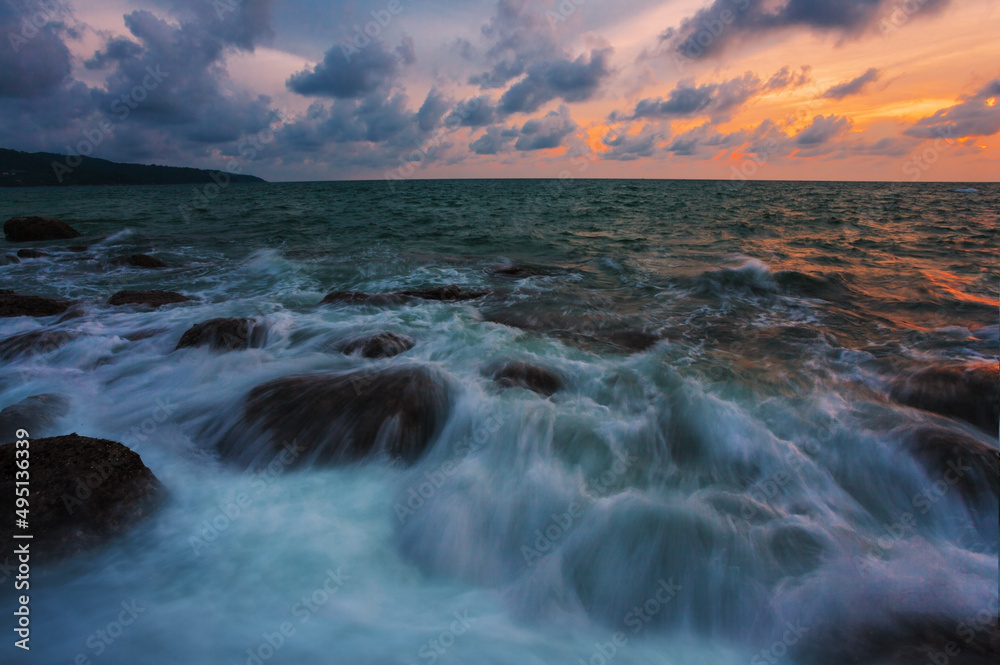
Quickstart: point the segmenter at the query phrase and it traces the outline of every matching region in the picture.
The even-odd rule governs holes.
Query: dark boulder
[[[18,294],[8,290],[0,291],[0,317],[31,316],[37,317],[52,316],[66,311],[72,303],[68,301],[61,301],[43,297]]]
[[[117,265],[127,265],[135,267],[150,269],[164,268],[168,265],[158,258],[143,254],[134,254],[127,256],[118,258],[113,261]]]
[[[148,305],[153,307],[189,301],[188,297],[178,293],[168,291],[152,290],[144,291],[120,291],[111,296],[108,302],[111,305],[115,306],[135,304]]]
[[[326,295],[320,304],[363,304],[376,306],[398,304],[405,301],[407,299],[399,295],[391,293],[381,294],[370,294],[354,291],[335,291]]]
[[[30,526],[32,555],[42,557],[68,555],[98,544],[121,533],[151,511],[162,492],[161,485],[135,452],[116,442],[73,435],[30,440]],[[15,492],[16,443],[0,445],[0,492],[6,505],[5,514],[12,515]],[[5,519],[0,527],[0,538],[10,544],[14,529],[13,519]]]
[[[342,348],[342,352],[349,355],[360,352],[361,356],[367,358],[386,358],[395,356],[414,347],[414,342],[410,338],[390,332],[384,332],[350,341]]]
[[[544,275],[543,271],[532,267],[523,265],[505,264],[492,266],[487,269],[487,273],[493,276],[514,279],[522,279],[535,276]]]
[[[421,457],[445,421],[449,392],[442,376],[418,366],[341,374],[322,373],[288,376],[257,386],[246,397],[242,422],[223,437],[219,447],[222,456],[248,467],[270,462],[289,446],[295,447],[284,463],[289,466],[342,464],[373,455],[383,455],[410,463]]]
[[[655,345],[661,339],[657,335],[641,330],[613,330],[615,331],[600,332],[594,335],[598,340],[607,342],[615,346],[631,352],[641,352],[647,350]]]
[[[6,240],[13,242],[30,242],[69,239],[79,237],[80,233],[64,222],[55,218],[38,216],[31,216],[27,217],[14,217],[7,220],[4,225],[4,232]]]
[[[934,367],[915,372],[891,382],[889,393],[892,399],[908,406],[963,420],[994,434],[1000,432],[1000,368],[996,365],[980,365],[968,368]]]
[[[266,327],[249,318],[216,318],[195,325],[184,333],[175,349],[206,346],[214,350],[230,351],[262,347],[266,334]]]
[[[447,285],[449,286],[437,287],[427,289],[402,291],[401,295],[425,300],[444,301],[461,301],[477,299],[488,295],[490,291],[480,290],[466,290],[454,285]]]
[[[50,255],[39,250],[29,249],[21,249],[17,251],[17,256],[22,259],[27,259],[48,257]]]
[[[22,261],[16,256],[12,254],[8,255],[0,255],[0,265],[9,265],[18,264]]]
[[[56,394],[39,394],[27,398],[0,411],[0,432],[9,436],[18,429],[25,429],[33,436],[47,433],[69,410],[69,401],[66,397]]]
[[[60,347],[79,336],[79,333],[71,331],[52,331],[42,330],[19,334],[0,341],[0,358],[8,360],[18,356],[35,355],[54,350]]]
[[[466,290],[454,285],[426,289],[376,294],[368,294],[356,291],[335,291],[326,295],[320,304],[362,304],[379,306],[399,304],[414,300],[453,301],[462,301],[476,299],[488,295],[489,291],[475,290]]]
[[[966,500],[978,503],[991,495],[995,501],[1000,495],[1000,451],[964,433],[936,426],[908,426],[896,430],[904,447],[925,469],[930,477],[935,478],[947,473],[956,488]]]
[[[488,375],[501,386],[510,387],[521,387],[549,397],[563,386],[563,380],[560,374],[552,370],[522,361],[509,361],[488,371]]]

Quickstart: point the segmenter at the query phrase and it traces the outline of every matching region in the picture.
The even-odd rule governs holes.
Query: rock
[[[219,447],[221,455],[247,467],[270,462],[286,447],[294,444],[295,452],[284,463],[289,466],[317,465],[324,466],[341,464],[379,454],[411,463],[420,457],[436,435],[445,419],[448,402],[447,387],[443,377],[429,370],[416,367],[405,367],[341,374],[324,373],[288,376],[257,386],[246,396],[243,421],[224,436]]]
[[[206,346],[214,350],[223,350],[228,351],[252,348],[260,348],[263,344],[266,333],[266,327],[255,323],[254,319],[246,318],[216,318],[195,325],[184,333],[175,349]]]
[[[636,352],[642,352],[654,346],[660,339],[657,335],[641,330],[618,330],[598,333],[594,336],[601,341],[605,341],[626,350]]]
[[[117,265],[127,265],[135,267],[150,269],[164,268],[168,265],[158,258],[143,254],[134,254],[127,256],[118,258],[113,262]]]
[[[30,216],[28,217],[13,217],[7,220],[4,225],[4,232],[6,240],[13,242],[29,242],[77,238],[81,234],[63,221],[50,217]]]
[[[515,279],[521,279],[546,274],[539,270],[531,267],[518,265],[497,265],[487,269],[488,273],[494,276]]]
[[[995,499],[1000,497],[1000,451],[964,433],[936,426],[908,426],[895,430],[908,452],[922,464],[931,478],[938,478],[943,474],[950,471],[949,478],[955,478],[954,486],[968,502],[978,503],[986,499],[989,492]],[[954,472],[957,467],[962,473]]]
[[[390,332],[384,332],[350,341],[343,347],[342,352],[349,355],[360,351],[361,356],[367,358],[389,358],[413,348],[414,342],[410,338]]]
[[[50,255],[39,250],[29,249],[20,249],[17,253],[18,258],[27,259],[48,257]]]
[[[119,443],[80,436],[75,434],[30,440],[30,514],[32,559],[71,554],[99,544],[121,533],[151,511],[162,492],[162,486],[136,453]],[[0,493],[9,507],[15,495],[15,442],[0,446]],[[13,542],[14,521],[2,520],[0,536],[6,542]],[[12,515],[12,507],[5,512]]]
[[[67,310],[72,303],[68,301],[60,301],[43,297],[18,294],[8,290],[3,290],[0,294],[0,317],[28,316],[41,317],[59,314]]]
[[[549,397],[563,386],[563,380],[560,374],[552,370],[522,361],[508,361],[499,367],[488,372],[489,376],[501,386],[510,387],[521,387]]]
[[[477,299],[489,294],[489,291],[481,290],[466,290],[454,285],[439,287],[421,290],[412,290],[400,292],[403,296],[427,300],[444,301],[460,301]]]
[[[933,367],[915,372],[892,382],[889,392],[892,399],[908,406],[963,420],[994,434],[1000,432],[1000,368],[996,365],[979,365],[968,368]]]
[[[335,291],[328,294],[323,299],[320,304],[341,304],[339,303],[352,304],[388,305],[402,303],[407,299],[396,294],[389,293],[385,294],[367,294],[355,291]]]
[[[45,393],[29,397],[0,411],[0,432],[9,437],[18,429],[25,429],[33,436],[43,434],[50,430],[69,410],[69,400],[61,395]]]
[[[0,342],[0,358],[7,360],[23,355],[36,355],[56,349],[79,336],[79,333],[68,331],[52,331],[43,330],[24,333],[10,337]]]
[[[791,659],[804,665],[839,665],[847,663],[869,665],[915,665],[938,662],[954,665],[992,665],[1000,648],[1000,634],[995,613],[985,623],[979,623],[981,617],[948,617],[928,612],[924,614],[890,610],[882,621],[874,624],[866,623],[862,613],[839,622],[826,621],[803,632],[802,638],[788,650]],[[950,643],[949,654],[943,653]],[[934,655],[941,656],[936,661]]]
[[[365,304],[378,306],[404,303],[416,299],[440,301],[461,301],[475,299],[488,295],[489,291],[473,290],[465,290],[453,285],[420,290],[411,290],[392,293],[370,294],[354,291],[335,291],[326,295],[320,304],[336,304],[340,303],[353,304]]]
[[[0,255],[0,265],[6,265],[19,264],[21,261],[17,256],[13,255]]]
[[[108,304],[115,306],[134,304],[140,304],[158,307],[163,305],[184,302],[192,300],[186,296],[175,292],[155,290],[148,290],[146,291],[120,291],[116,293],[109,299]]]

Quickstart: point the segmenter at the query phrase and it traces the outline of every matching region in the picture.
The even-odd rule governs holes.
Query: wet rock
[[[488,371],[488,375],[501,386],[510,387],[521,387],[549,397],[563,387],[563,380],[560,374],[547,368],[521,361],[508,361],[498,367]]]
[[[79,333],[68,331],[50,331],[43,330],[24,333],[10,337],[0,341],[0,358],[8,360],[18,356],[42,354],[58,348],[79,336]]]
[[[144,291],[120,291],[114,294],[107,302],[111,305],[116,306],[134,304],[148,305],[154,307],[158,307],[163,305],[184,302],[192,300],[186,296],[175,292],[155,290],[148,290]]]
[[[280,454],[288,466],[343,464],[369,456],[381,455],[411,463],[420,457],[436,435],[445,418],[448,401],[447,388],[443,377],[429,370],[416,367],[405,367],[341,374],[322,373],[290,376],[269,382],[255,388],[246,396],[243,422],[223,437],[219,447],[222,456],[245,466],[253,466],[271,461]],[[285,460],[282,449],[292,445],[294,449]]]
[[[164,268],[168,265],[158,258],[143,254],[134,254],[124,257],[120,257],[113,262],[117,265],[125,265],[142,268],[151,269]]]
[[[908,406],[963,420],[994,434],[1000,432],[1000,368],[996,365],[980,365],[964,369],[943,367],[934,367],[922,370],[896,380],[890,386],[890,396],[895,400]]]
[[[19,264],[21,261],[17,256],[13,255],[0,255],[0,265],[6,265]]]
[[[69,411],[69,400],[62,395],[45,393],[29,397],[0,411],[0,433],[4,433],[8,437],[19,429],[25,429],[33,436],[45,434]]]
[[[355,291],[335,291],[326,295],[320,304],[363,304],[379,306],[404,303],[415,299],[439,301],[462,301],[476,299],[487,295],[489,291],[473,290],[466,290],[454,285],[418,290],[410,290],[392,293],[371,294]]]
[[[977,619],[966,620],[932,614],[889,612],[883,622],[868,624],[861,619],[848,619],[836,625],[826,623],[803,630],[801,639],[788,650],[791,659],[804,665],[840,665],[846,663],[865,665],[918,665],[938,662],[950,665],[990,665],[996,662],[996,655],[1000,650],[1000,634],[995,613],[984,622]]]
[[[185,332],[178,343],[176,349],[205,346],[215,350],[231,351],[252,348],[259,348],[263,345],[266,334],[266,327],[258,324],[251,318],[216,318],[197,324]]]
[[[50,255],[39,250],[29,249],[21,249],[17,251],[17,256],[22,259],[28,259],[48,257]]]
[[[618,330],[598,333],[594,336],[599,340],[606,341],[616,346],[629,351],[640,352],[647,350],[655,345],[660,339],[657,335],[641,330]]]
[[[1000,451],[964,433],[940,427],[928,426],[907,426],[896,431],[907,451],[923,465],[930,477],[937,478],[947,473],[954,486],[968,502],[980,503],[991,493],[994,498],[1000,497]]]
[[[6,240],[13,242],[31,242],[77,238],[81,234],[63,221],[51,217],[33,216],[26,217],[14,217],[7,220],[4,225],[4,232]]]
[[[531,332],[539,332],[552,335],[574,345],[593,350],[606,350],[610,347],[632,353],[646,351],[662,339],[658,335],[639,329],[620,328],[609,322],[594,322],[582,318],[577,319],[552,312],[515,312],[502,310],[483,312],[484,320]]]
[[[400,294],[409,297],[427,300],[444,301],[462,301],[476,299],[480,298],[489,294],[489,291],[481,290],[466,290],[454,285],[438,287],[428,289],[404,291]]]
[[[359,352],[362,357],[369,358],[390,358],[413,348],[414,342],[410,338],[390,332],[384,332],[350,341],[343,347],[342,352],[349,355]]]
[[[137,521],[151,512],[162,493],[162,486],[136,453],[117,442],[80,436],[75,434],[30,440],[31,505],[30,516],[33,558],[68,555],[99,544],[123,532]],[[11,516],[15,485],[16,443],[0,445],[0,492]],[[2,521],[0,537],[12,543],[13,519]]]
[[[320,304],[363,304],[379,306],[397,304],[406,300],[397,294],[388,293],[384,294],[370,294],[354,291],[335,291],[326,295]]]
[[[18,294],[8,290],[0,291],[0,317],[31,316],[37,317],[52,316],[66,311],[72,303],[68,301],[61,301],[43,297]]]
[[[529,266],[510,264],[512,265],[500,265],[492,266],[486,271],[493,276],[515,279],[522,279],[545,274],[543,271]]]

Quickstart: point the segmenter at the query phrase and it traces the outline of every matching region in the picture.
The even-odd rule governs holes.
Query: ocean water
[[[19,214],[56,215],[84,233],[78,240],[34,244],[51,256],[0,266],[0,287],[82,302],[84,315],[69,319],[0,318],[0,338],[41,328],[82,333],[59,349],[3,362],[0,408],[41,392],[68,395],[71,410],[44,434],[77,433],[125,442],[142,457],[168,491],[156,514],[104,547],[34,572],[32,651],[9,662],[213,664],[692,664],[842,662],[842,650],[863,640],[903,641],[922,620],[953,626],[976,616],[996,616],[998,552],[997,499],[987,490],[975,504],[908,452],[906,441],[916,427],[933,425],[997,448],[996,433],[893,401],[892,382],[924,368],[998,364],[998,185],[883,184],[497,180],[238,185],[217,192],[193,187],[8,189],[0,196],[0,219]],[[247,391],[270,379],[298,373],[411,365],[433,368],[449,379],[448,418],[427,453],[412,467],[377,458],[336,468],[244,470],[219,458],[217,433],[240,419]],[[194,323],[221,316],[254,316],[269,328],[263,348],[228,353],[173,348]],[[330,290],[388,292],[446,285],[490,292],[464,302],[421,301],[386,307],[317,304]],[[566,385],[550,397],[493,383],[483,369],[508,358],[557,369]],[[343,339],[384,330],[405,334],[417,345],[393,359],[367,360],[331,350]],[[108,296],[121,289],[168,289],[196,300],[155,310],[107,306]],[[115,265],[115,256],[152,253],[171,267],[154,271]],[[123,602],[136,618],[121,626]]]

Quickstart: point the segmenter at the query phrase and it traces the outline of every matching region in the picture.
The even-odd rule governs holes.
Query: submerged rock
[[[511,265],[502,264],[489,267],[487,270],[488,274],[499,277],[515,279],[522,279],[547,274],[541,270],[530,266],[510,264]]]
[[[162,492],[162,486],[136,453],[117,442],[74,435],[29,440],[31,489],[30,518],[33,556],[67,555],[101,543],[123,532],[151,511]],[[15,495],[16,443],[0,445],[0,492],[9,506]],[[10,543],[14,529],[13,519],[6,519],[0,527],[0,538]]]
[[[203,346],[207,346],[214,350],[231,351],[252,348],[258,348],[263,345],[266,334],[266,327],[249,318],[216,318],[197,324],[185,332],[178,343],[175,349]]]
[[[48,257],[50,255],[39,250],[29,249],[20,249],[17,253],[17,257],[24,259],[28,259]]]
[[[8,265],[19,264],[21,261],[17,256],[13,255],[0,255],[0,265]]]
[[[55,218],[39,216],[29,216],[27,217],[14,217],[7,220],[4,225],[4,232],[6,240],[13,242],[28,242],[78,238],[80,233],[64,222]]]
[[[167,264],[157,258],[143,254],[135,254],[123,257],[120,257],[113,262],[118,265],[127,265],[135,267],[151,269],[162,268],[167,267]]]
[[[68,301],[61,301],[44,297],[18,294],[8,290],[2,290],[0,294],[0,317],[30,316],[37,317],[52,316],[66,311],[72,303]]]
[[[414,347],[414,342],[410,338],[391,332],[384,332],[356,339],[349,342],[343,347],[342,352],[348,355],[360,352],[361,356],[367,358],[386,358],[395,356]]]
[[[368,294],[356,291],[335,291],[326,295],[320,304],[365,304],[377,306],[399,304],[417,299],[439,301],[460,301],[476,299],[488,295],[489,291],[475,290],[466,290],[454,285],[426,289],[376,294]]]
[[[47,352],[58,348],[79,336],[79,333],[70,331],[55,331],[40,330],[20,334],[0,341],[0,358],[8,360],[21,355],[34,355]]]
[[[155,290],[148,290],[144,291],[120,291],[111,296],[108,302],[111,305],[116,306],[132,304],[139,304],[157,307],[164,305],[185,302],[191,300],[190,298],[181,294],[175,292]]]
[[[448,403],[448,391],[443,377],[425,368],[405,367],[341,374],[322,373],[288,376],[257,386],[246,396],[242,423],[224,436],[219,448],[222,455],[247,467],[269,462],[287,446],[294,446],[293,459],[285,461],[289,466],[315,465],[337,465],[379,454],[411,463],[422,455],[444,422]]]
[[[994,499],[1000,497],[1000,451],[966,434],[941,427],[922,426],[901,428],[898,432],[907,451],[920,462],[930,476],[936,478],[948,473],[948,482],[960,492],[967,502],[980,503],[991,493]]]
[[[29,397],[0,411],[0,433],[4,433],[8,436],[20,429],[26,429],[31,435],[35,436],[46,433],[69,411],[69,399],[61,395],[45,393]]]
[[[501,386],[510,387],[521,387],[549,397],[563,387],[563,380],[560,374],[547,368],[521,361],[509,361],[489,371],[488,375]]]
[[[895,400],[908,406],[963,420],[992,433],[1000,432],[1000,368],[996,365],[978,365],[966,369],[942,367],[934,367],[922,370],[896,380],[890,385],[890,396]]]

